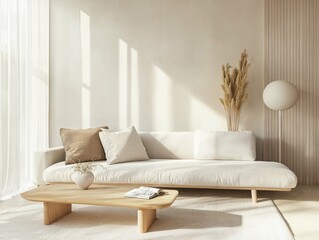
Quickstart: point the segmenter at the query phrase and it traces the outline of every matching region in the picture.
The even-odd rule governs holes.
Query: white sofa
[[[150,160],[122,163],[111,165],[107,165],[106,161],[99,161],[98,163],[106,167],[106,170],[102,168],[98,168],[94,171],[95,179],[95,183],[104,184],[126,184],[181,188],[236,189],[251,190],[253,202],[257,202],[257,190],[285,191],[289,191],[297,185],[297,178],[295,174],[284,165],[276,162],[264,161],[220,160],[199,160],[194,158],[194,132],[170,132],[166,133],[152,132],[146,133],[139,133]],[[34,169],[33,182],[38,185],[58,183],[73,182],[72,178],[73,172],[72,165],[65,165],[64,161],[65,155],[63,147],[53,148],[37,153],[35,159],[33,169]],[[249,145],[255,152],[255,140]],[[235,146],[228,146],[231,149]],[[210,146],[214,148],[219,146]]]

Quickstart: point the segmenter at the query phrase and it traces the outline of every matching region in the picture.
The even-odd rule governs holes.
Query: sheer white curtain
[[[49,60],[49,0],[0,0],[0,90],[1,94],[0,105],[0,200],[9,198],[24,190],[32,185],[31,178],[31,169],[33,154],[36,151],[48,147],[48,110],[49,84],[48,80]]]

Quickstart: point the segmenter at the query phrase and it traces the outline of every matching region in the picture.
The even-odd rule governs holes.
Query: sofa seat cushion
[[[297,183],[297,179],[294,173],[282,164],[276,162],[260,161],[234,161],[216,160],[212,161],[189,159],[150,159],[149,161],[135,162],[128,162],[119,164],[109,165],[105,162],[97,162],[107,168],[106,170],[98,167],[94,172],[96,183],[121,183],[150,185],[154,184],[169,185],[195,186],[241,188],[245,187],[268,188],[294,188]],[[69,182],[73,182],[72,178],[73,172],[72,165],[65,165],[63,161],[50,166],[44,172],[44,178],[47,183]]]

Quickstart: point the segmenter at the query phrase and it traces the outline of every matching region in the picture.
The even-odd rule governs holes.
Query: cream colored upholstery
[[[141,138],[150,159],[145,161],[136,161],[111,165],[107,165],[106,161],[97,161],[108,169],[106,171],[101,168],[95,169],[95,181],[101,183],[124,183],[146,185],[152,184],[195,187],[244,188],[252,189],[256,188],[260,189],[265,188],[269,190],[287,189],[294,188],[297,183],[297,178],[295,174],[284,165],[276,162],[263,161],[223,160],[200,160],[194,159],[194,132],[167,133],[140,133]],[[60,182],[73,182],[72,177],[73,172],[72,165],[64,165],[64,159],[63,148],[53,148],[38,154],[35,164],[34,183],[37,184]],[[42,173],[45,180],[43,182]]]
[[[63,165],[64,164],[65,154],[64,148],[62,147],[54,147],[56,148],[51,148],[43,151],[35,152],[34,155],[34,159],[32,165],[32,182],[37,185],[41,185],[45,184],[45,182],[43,178],[43,173],[45,169],[54,164],[63,161]]]
[[[148,155],[150,159],[194,159],[194,132],[141,132],[140,136],[145,147]]]
[[[147,184],[166,185],[209,186],[219,186],[233,188],[241,187],[254,188],[295,188],[297,181],[295,174],[282,164],[274,162],[258,161],[236,161],[214,160],[210,161],[206,160],[182,159],[153,159],[148,161],[128,162],[119,164],[109,165],[105,162],[96,162],[107,168],[105,170],[101,167],[94,170],[95,182],[100,183],[122,183],[139,184],[143,185]],[[44,177],[47,183],[62,182],[73,182],[72,178],[73,172],[70,165],[66,165],[62,162],[50,166],[44,172]]]

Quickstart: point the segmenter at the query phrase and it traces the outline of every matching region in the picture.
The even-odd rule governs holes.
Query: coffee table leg
[[[140,233],[144,233],[147,232],[150,227],[155,220],[156,218],[156,209],[139,209],[138,212],[138,229]]]
[[[46,225],[48,225],[65,216],[70,213],[71,213],[72,209],[72,204],[56,203],[49,202],[45,202],[43,203],[44,223]]]

